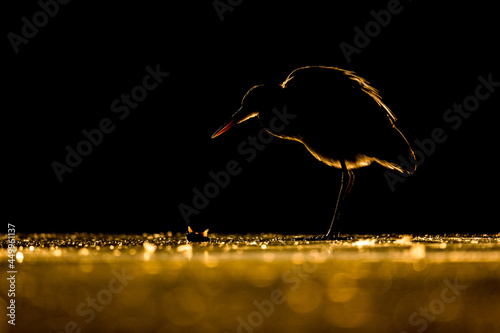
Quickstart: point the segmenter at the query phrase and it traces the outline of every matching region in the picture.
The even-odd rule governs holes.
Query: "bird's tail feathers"
[[[397,130],[406,143],[408,147],[410,154],[408,155],[412,157],[412,161],[409,162],[410,165],[414,167],[410,170],[402,169],[404,170],[399,172],[410,174],[409,175],[413,174],[416,170],[417,166],[416,159],[416,157],[412,148],[410,144],[406,138],[400,130],[394,126],[394,129]],[[414,162],[416,163],[411,163]]]

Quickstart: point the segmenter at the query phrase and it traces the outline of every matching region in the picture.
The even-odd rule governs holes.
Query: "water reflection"
[[[358,236],[349,241],[323,242],[301,242],[285,236],[271,234],[265,235],[229,236],[213,235],[213,243],[189,244],[180,236],[164,234],[144,235],[101,235],[79,234],[64,235],[38,234],[20,236],[16,257],[18,297],[18,312],[26,314],[15,326],[18,331],[64,331],[67,322],[73,321],[84,331],[194,332],[202,330],[208,332],[310,332],[332,331],[346,329],[355,332],[415,331],[424,327],[430,332],[479,332],[493,330],[500,325],[497,315],[500,311],[500,235],[472,236]],[[112,294],[112,300],[103,309],[95,308],[95,319],[87,323],[79,305]],[[133,277],[120,292],[110,294],[120,282],[116,272]],[[7,263],[8,253],[5,245],[0,251],[1,260]],[[0,284],[1,290],[9,290],[5,280]]]

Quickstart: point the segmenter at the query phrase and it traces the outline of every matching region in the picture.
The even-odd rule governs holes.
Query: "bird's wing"
[[[375,102],[387,112],[387,115],[393,126],[394,126],[397,119],[393,112],[382,101],[382,99],[378,90],[371,86],[367,80],[357,75],[355,72],[342,69],[337,67],[327,66],[303,66],[305,67],[300,67],[292,71],[288,76],[283,83],[279,84],[282,88],[286,88],[288,83],[292,80],[299,71],[302,71],[318,69],[328,69],[336,72],[341,73],[347,77],[358,85],[360,89],[370,96]]]
[[[372,97],[379,106],[385,109],[390,120],[393,126],[394,126],[397,119],[393,112],[382,102],[381,97],[379,91],[370,85],[368,81],[351,71],[344,71],[344,74],[348,76],[352,80],[358,83],[361,89],[371,97]]]

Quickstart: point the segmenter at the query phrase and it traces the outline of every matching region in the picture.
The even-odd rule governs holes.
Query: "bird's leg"
[[[342,217],[346,202],[352,188],[354,181],[354,174],[352,170],[348,170],[344,160],[341,161],[342,173],[341,184],[334,215],[332,221],[330,228],[327,233],[326,236],[327,239],[339,239],[341,217]]]
[[[331,224],[330,228],[325,236],[318,236],[310,238],[299,237],[294,239],[297,240],[318,241],[338,239],[342,239],[339,237],[340,229],[340,224],[346,202],[354,183],[354,174],[352,170],[348,170],[343,159],[341,162],[342,171],[341,184],[339,194],[337,200],[335,211]]]

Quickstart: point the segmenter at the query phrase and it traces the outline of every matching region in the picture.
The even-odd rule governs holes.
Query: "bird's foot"
[[[336,235],[338,236],[330,235],[318,235],[320,236],[308,237],[298,237],[294,238],[294,240],[299,241],[327,241],[331,240],[335,241],[339,241],[350,240],[354,238],[350,236],[348,236],[343,237]]]
[[[355,238],[351,236],[340,236],[339,232],[329,232],[324,236],[326,240],[333,240],[340,241],[351,240]]]
[[[355,238],[351,236],[337,236],[329,238],[326,236],[325,236],[328,240],[343,241],[353,240]]]

